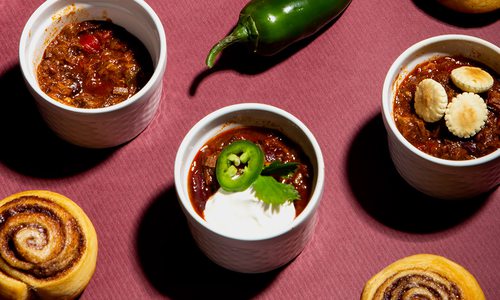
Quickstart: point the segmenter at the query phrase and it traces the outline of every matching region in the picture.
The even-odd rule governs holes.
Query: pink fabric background
[[[359,299],[365,281],[394,260],[416,253],[432,253],[445,256],[461,264],[474,274],[489,299],[500,299],[500,190],[470,201],[444,202],[423,196],[408,186],[397,174],[389,158],[380,111],[382,84],[386,73],[394,59],[413,43],[432,36],[451,33],[470,34],[500,45],[499,14],[465,17],[438,9],[432,1],[416,0],[386,1],[354,0],[345,13],[324,32],[308,43],[301,43],[273,58],[254,58],[239,49],[228,50],[214,71],[206,72],[204,60],[209,48],[232,28],[246,0],[148,1],[162,20],[167,34],[168,58],[164,92],[159,113],[149,127],[135,140],[118,148],[105,150],[90,150],[74,147],[59,140],[45,127],[23,82],[18,61],[18,42],[23,27],[30,15],[42,1],[0,0],[0,198],[27,189],[47,189],[67,195],[84,209],[95,225],[99,239],[98,269],[81,299],[182,299],[219,297],[269,299]],[[293,114],[303,121],[316,136],[323,150],[326,166],[326,186],[319,212],[319,222],[313,239],[301,255],[286,267],[271,273],[256,275],[235,274],[215,266],[200,253],[191,239],[175,195],[173,172],[175,154],[184,135],[202,117],[218,108],[239,102],[260,102],[275,105]]]

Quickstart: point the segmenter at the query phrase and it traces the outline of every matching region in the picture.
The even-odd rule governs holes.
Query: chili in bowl
[[[20,39],[19,54],[21,69],[29,90],[34,97],[42,117],[51,129],[64,140],[83,147],[96,148],[113,147],[132,140],[147,127],[157,112],[162,94],[163,78],[166,66],[167,45],[162,23],[151,7],[145,1],[125,0],[118,5],[116,1],[85,0],[73,2],[58,0],[50,0],[43,3],[32,15],[26,24]]]
[[[123,28],[110,21],[101,21],[92,20],[67,24],[47,46],[37,69],[37,80],[42,91],[57,101],[71,106],[83,108],[98,108],[111,106],[121,102],[131,97],[143,87],[151,77],[153,67],[150,55],[142,42]]]
[[[303,123],[291,114],[273,106],[255,103],[243,103],[225,107],[211,113],[197,123],[187,134],[181,144],[177,153],[174,170],[175,184],[179,201],[194,239],[201,250],[215,263],[230,270],[246,273],[258,273],[270,271],[284,265],[300,254],[312,236],[316,221],[316,211],[322,195],[324,180],[324,165],[321,150],[313,135]]]
[[[406,50],[398,57],[389,70],[384,83],[382,98],[382,111],[384,123],[388,133],[389,150],[396,169],[408,183],[425,194],[438,198],[449,199],[470,198],[492,190],[500,184],[500,77],[500,47],[479,38],[463,35],[444,35],[430,38],[417,43]]]

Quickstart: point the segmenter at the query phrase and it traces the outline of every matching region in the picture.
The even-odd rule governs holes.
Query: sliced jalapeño
[[[232,143],[223,149],[217,160],[216,167],[216,178],[222,188],[229,192],[238,192],[246,190],[257,178],[260,174],[264,166],[264,153],[258,145],[246,140],[240,140]]]

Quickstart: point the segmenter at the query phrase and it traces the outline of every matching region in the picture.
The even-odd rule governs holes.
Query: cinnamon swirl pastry
[[[95,230],[91,222],[81,208],[69,199],[59,194],[47,191],[27,191],[12,195],[0,201],[0,299],[28,299],[32,298],[51,299],[71,299],[77,297],[83,290],[89,282],[95,270],[97,255],[97,238]]]
[[[365,286],[361,296],[361,300],[376,300],[381,299],[386,300],[402,300],[419,299],[432,300],[436,299],[465,300],[484,300],[485,298],[483,291],[474,277],[465,268],[450,260],[440,256],[428,254],[419,254],[404,258],[393,263],[382,270],[368,281]]]

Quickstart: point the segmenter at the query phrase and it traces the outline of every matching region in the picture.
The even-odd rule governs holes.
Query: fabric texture
[[[0,199],[24,190],[45,189],[65,195],[82,207],[92,221],[98,234],[99,248],[96,272],[80,299],[250,299],[359,299],[365,282],[380,270],[397,259],[419,253],[430,253],[444,256],[464,266],[475,276],[488,299],[500,299],[498,272],[500,268],[500,190],[466,201],[441,201],[424,196],[407,185],[397,173],[389,157],[386,134],[380,113],[382,83],[392,62],[409,46],[431,36],[454,33],[473,35],[500,45],[500,25],[497,14],[463,16],[436,7],[434,1],[384,1],[354,0],[343,14],[318,35],[294,45],[274,57],[258,57],[248,54],[242,46],[229,49],[219,58],[214,69],[208,71],[203,62],[209,49],[235,25],[244,0],[195,1],[147,0],[162,20],[166,32],[168,52],[167,68],[159,111],[149,127],[130,143],[112,149],[90,150],[70,145],[58,139],[46,126],[38,114],[34,101],[24,84],[18,61],[19,40],[24,24],[42,0],[16,1],[0,0],[0,132]],[[265,274],[235,274],[214,265],[195,246],[176,198],[173,169],[176,152],[185,134],[202,117],[221,107],[241,102],[258,102],[274,105],[295,115],[314,133],[323,151],[326,167],[325,191],[319,208],[318,223],[312,241],[296,259],[281,269]]]

